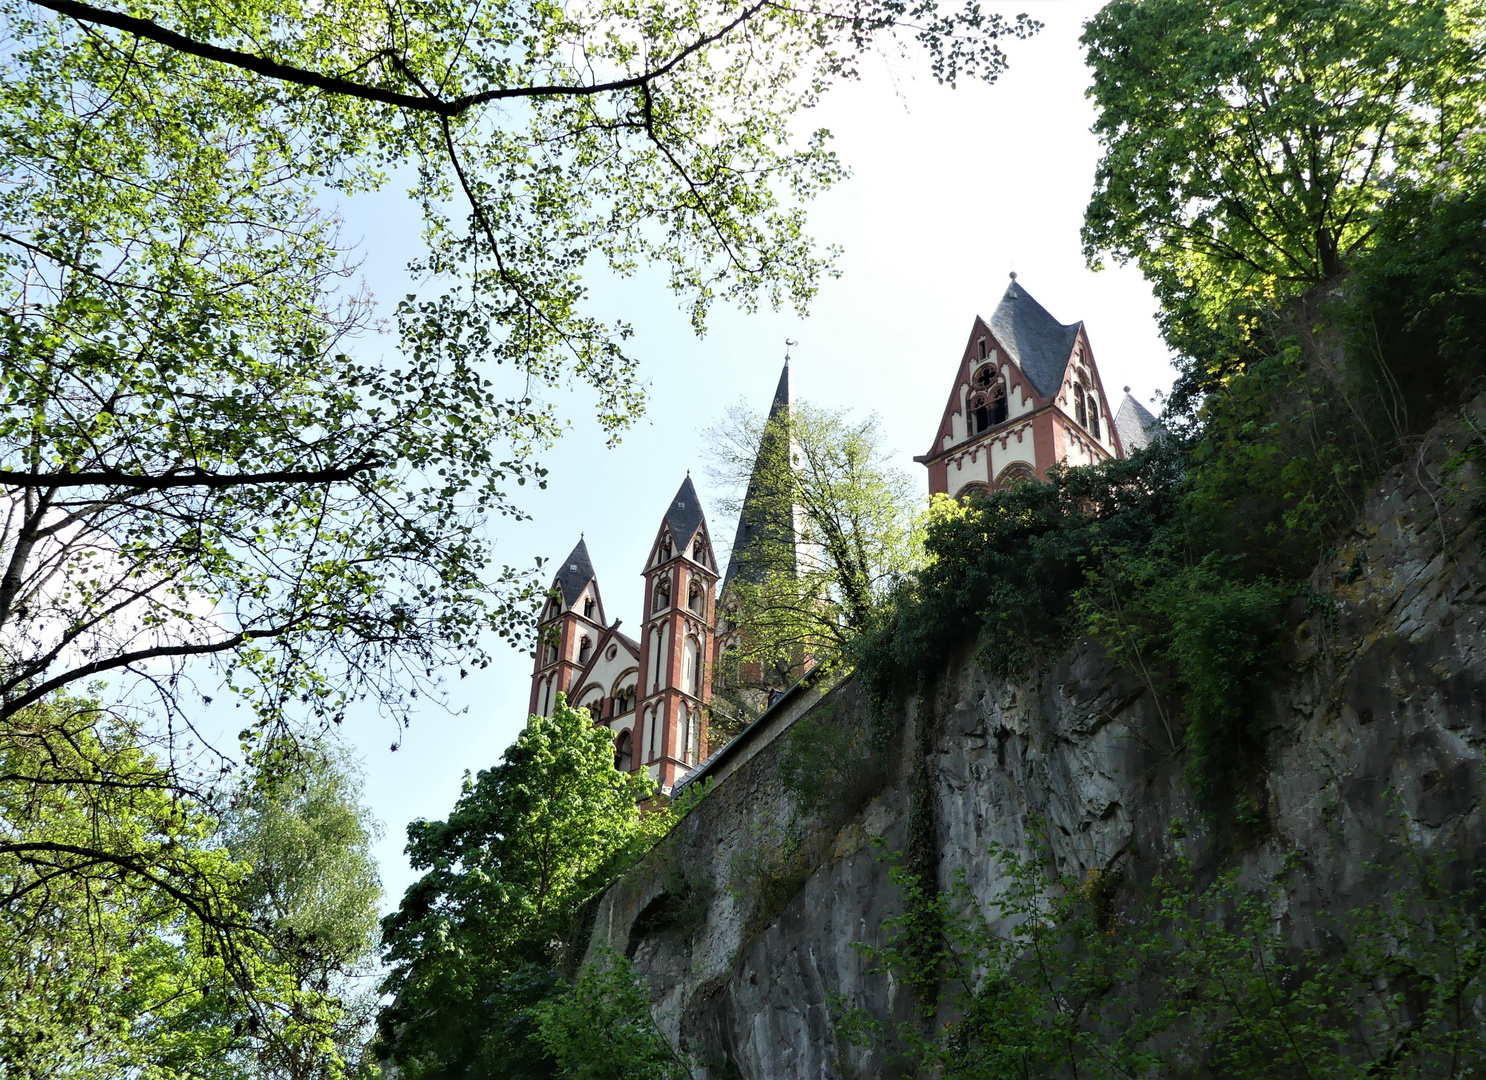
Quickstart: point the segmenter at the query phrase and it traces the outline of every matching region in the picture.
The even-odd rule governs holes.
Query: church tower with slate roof
[[[529,714],[551,715],[557,692],[567,693],[572,700],[574,684],[595,653],[600,639],[605,636],[606,624],[597,582],[585,541],[581,536],[579,542],[559,567],[538,623],[538,643],[535,657]]]
[[[702,760],[708,749],[707,706],[711,700],[718,564],[699,497],[689,474],[666,508],[644,566],[643,618],[638,640],[621,632],[619,620],[606,625],[596,578],[582,539],[556,573],[540,619],[530,712],[550,716],[559,691],[614,735],[616,768],[635,773],[645,769],[665,793]]]
[[[1028,293],[1014,275],[989,321],[976,317],[930,451],[914,459],[928,468],[930,495],[944,493],[960,498],[1004,488],[1023,479],[1045,479],[1049,467],[1057,462],[1086,466],[1127,454],[1121,438],[1133,428],[1115,423],[1083,322],[1061,324]]]
[[[707,705],[711,700],[712,652],[715,633],[715,589],[718,579],[717,562],[699,498],[688,474],[666,510],[645,564],[645,614],[639,661],[640,687],[634,736],[637,766],[643,764],[665,792],[703,759],[707,746]]]

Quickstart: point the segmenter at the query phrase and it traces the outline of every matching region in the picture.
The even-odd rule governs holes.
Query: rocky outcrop
[[[652,989],[657,1021],[699,1064],[699,1076],[771,1079],[894,1075],[892,1055],[845,1046],[834,1027],[844,999],[891,1024],[916,1016],[913,991],[873,966],[857,945],[884,941],[884,923],[902,913],[902,897],[890,878],[890,852],[918,862],[945,887],[959,873],[979,895],[990,895],[1001,883],[992,843],[1026,852],[1040,835],[1064,871],[1119,869],[1137,879],[1160,861],[1174,820],[1198,818],[1166,718],[1141,680],[1084,642],[1039,677],[1018,683],[990,678],[967,654],[949,663],[930,694],[875,717],[850,680],[801,705],[726,771],[713,790],[644,863],[605,893],[595,917],[593,944],[625,952]],[[1444,423],[1370,494],[1352,535],[1312,578],[1309,601],[1296,604],[1285,670],[1259,709],[1267,724],[1267,765],[1256,783],[1260,821],[1236,853],[1245,872],[1257,878],[1298,857],[1307,887],[1291,896],[1291,923],[1304,938],[1310,909],[1367,901],[1376,895],[1370,865],[1401,826],[1421,845],[1483,850],[1482,760],[1486,747],[1486,582],[1478,456],[1467,451],[1486,424],[1486,403],[1479,399],[1462,419]]]

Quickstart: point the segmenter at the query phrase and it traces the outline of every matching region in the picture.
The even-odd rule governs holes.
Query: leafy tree
[[[658,1031],[654,1023],[647,989],[636,980],[625,957],[602,949],[593,961],[583,967],[571,988],[534,1009],[540,1040],[554,1058],[563,1080],[688,1080],[693,1075],[687,1063]]]
[[[913,479],[892,462],[875,415],[854,422],[846,412],[801,403],[765,418],[737,406],[709,433],[716,478],[739,494],[722,505],[741,516],[747,541],[731,554],[734,574],[722,597],[726,620],[742,630],[731,638],[729,663],[743,671],[751,667],[769,677],[799,669],[802,659],[836,657],[872,622],[877,606],[920,562],[922,497]]]
[[[583,947],[575,921],[579,908],[669,827],[669,815],[662,810],[641,816],[637,800],[652,793],[649,781],[616,771],[610,734],[560,696],[552,717],[533,717],[497,766],[466,778],[460,798],[447,821],[411,823],[408,830],[410,862],[424,873],[383,923],[384,956],[392,968],[383,988],[395,998],[378,1018],[380,1052],[406,1077],[543,1077],[552,1075],[552,1059],[536,1040],[535,1020],[527,1009],[562,989],[555,970],[565,948]]]
[[[319,742],[294,750],[294,760],[277,782],[248,785],[238,792],[224,817],[222,838],[227,851],[240,864],[251,868],[243,880],[239,903],[269,926],[275,963],[291,974],[297,993],[295,1000],[308,1013],[295,1019],[324,1033],[317,1042],[260,1040],[239,1054],[243,1074],[298,1080],[316,1080],[356,1069],[369,1037],[376,999],[370,985],[378,943],[378,907],[382,893],[376,862],[369,848],[381,829],[360,800],[360,778],[347,752],[334,744]]]
[[[351,699],[372,694],[398,713],[445,662],[482,658],[486,632],[521,637],[536,603],[530,580],[511,568],[489,571],[488,521],[521,512],[512,489],[544,476],[535,456],[564,425],[544,393],[575,379],[596,393],[595,422],[616,437],[643,404],[624,324],[605,325],[587,312],[584,268],[661,266],[700,330],[713,300],[806,304],[827,264],[805,233],[802,204],[841,175],[823,132],[796,138],[796,117],[880,41],[916,38],[938,78],[996,77],[1006,62],[997,41],[1035,26],[935,2],[638,6],[608,1],[576,11],[535,3],[380,5],[234,0],[224,5],[2,0],[0,64],[0,469],[5,527],[0,586],[0,716],[99,674],[130,675],[176,709],[184,664],[210,657],[256,712],[254,729],[277,728],[288,705],[337,721]],[[426,291],[395,307],[397,362],[350,356],[373,317],[325,200],[384,186],[391,168],[410,178],[427,248],[410,267]]]
[[[217,819],[208,806],[174,785],[174,771],[141,748],[141,732],[89,702],[58,697],[11,714],[0,729],[0,1060],[5,1077],[175,1076],[224,1074],[235,1055],[250,1044],[275,1047],[280,1053],[307,1054],[323,1040],[324,988],[299,984],[284,963],[283,945],[244,902],[243,885],[249,869],[221,845]]]
[[[1374,235],[1376,213],[1391,191],[1406,183],[1437,182],[1467,160],[1467,143],[1480,143],[1486,96],[1480,63],[1486,54],[1486,9],[1476,0],[1351,0],[1231,2],[1227,0],[1115,0],[1089,22],[1083,39],[1095,77],[1090,94],[1100,110],[1095,129],[1105,146],[1084,226],[1085,251],[1092,262],[1102,253],[1137,262],[1161,299],[1168,341],[1194,358],[1216,347],[1231,352],[1266,304],[1298,295],[1349,266]]]

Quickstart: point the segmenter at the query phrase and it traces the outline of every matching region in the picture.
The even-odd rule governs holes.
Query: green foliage
[[[571,989],[533,1009],[539,1028],[541,1041],[553,1057],[563,1080],[684,1080],[692,1075],[691,1070],[655,1027],[646,990],[633,976],[626,958],[608,950],[599,950],[594,960],[584,967]]]
[[[531,1042],[536,1029],[524,1010],[561,986],[555,975],[564,949],[585,947],[573,934],[580,908],[668,829],[672,815],[662,810],[642,816],[636,800],[653,793],[649,781],[616,772],[609,735],[560,696],[551,718],[534,716],[497,766],[466,778],[460,797],[447,821],[411,823],[407,850],[414,867],[425,872],[383,924],[384,957],[393,967],[383,987],[394,999],[378,1018],[380,1052],[409,1079],[450,1076],[551,1076],[551,1058]]]
[[[1398,186],[1460,175],[1459,166],[1479,142],[1486,91],[1477,74],[1486,44],[1486,9],[1476,0],[1350,0],[1231,2],[1227,0],[1115,0],[1090,21],[1084,35],[1099,113],[1095,128],[1105,148],[1086,215],[1084,241],[1091,262],[1103,251],[1138,263],[1160,300],[1167,340],[1191,359],[1204,386],[1211,386],[1246,339],[1257,311],[1296,297],[1347,268],[1375,239],[1375,215]]]
[[[1182,457],[1176,445],[1162,442],[1144,454],[1096,468],[1055,469],[1048,483],[1026,482],[964,505],[946,498],[935,501],[926,530],[927,565],[892,595],[873,628],[853,652],[868,693],[881,702],[916,690],[958,646],[979,637],[988,666],[1000,675],[1022,674],[1030,662],[1062,649],[1078,627],[1072,598],[1087,578],[1089,561],[1101,547],[1139,548],[1175,511]]]
[[[236,832],[227,835],[206,800],[178,785],[174,771],[140,747],[146,734],[89,702],[57,697],[16,712],[0,722],[0,1073],[8,1077],[140,1077],[288,1075],[313,1080],[339,1078],[358,1047],[358,1033],[345,1024],[355,1005],[345,987],[330,982],[364,958],[377,894],[375,880],[346,882],[350,902],[336,905],[332,920],[352,916],[349,930],[311,918],[317,892],[335,896],[337,883],[316,882],[316,889],[266,889],[267,882],[304,881],[297,857],[279,842],[308,822],[327,822],[356,811],[355,784],[329,766],[319,774],[334,790],[311,815],[291,798],[270,819],[245,805],[235,812]],[[320,860],[370,866],[365,832],[319,830]],[[257,864],[242,862],[234,842],[251,838]]]
[[[370,849],[381,828],[360,800],[360,777],[354,763],[345,749],[319,741],[292,748],[293,761],[277,772],[273,780],[243,786],[223,816],[221,838],[229,854],[249,870],[242,884],[240,903],[270,927],[276,964],[291,974],[302,1001],[314,1003],[334,1049],[266,1041],[242,1064],[244,1074],[293,1077],[297,1080],[333,1076],[339,1067],[355,1074],[371,1067],[362,1057],[370,1039],[375,1002],[373,971],[378,945],[378,908],[383,895],[377,866]]]
[[[1448,854],[1425,854],[1399,843],[1391,869],[1372,868],[1387,898],[1343,912],[1322,913],[1324,949],[1297,948],[1278,917],[1293,870],[1267,888],[1247,889],[1230,873],[1205,886],[1182,858],[1145,891],[1124,890],[1117,875],[1092,871],[1084,878],[1047,876],[1041,864],[995,848],[1002,886],[989,900],[975,896],[962,877],[939,900],[943,933],[931,942],[955,992],[955,1019],[932,1032],[910,1025],[895,1033],[921,1065],[948,1080],[1221,1076],[1236,1080],[1296,1076],[1315,1078],[1467,1076],[1486,1065],[1486,969],[1485,877],[1459,875]],[[912,970],[913,925],[892,923],[887,947],[872,952],[877,962],[900,977]],[[846,1013],[842,1032],[860,1043],[875,1044],[889,1033],[860,1010]]]

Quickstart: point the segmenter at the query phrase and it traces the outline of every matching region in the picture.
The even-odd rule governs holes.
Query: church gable
[[[1084,444],[1083,452],[1087,460],[1080,460],[1077,454],[1069,454],[1070,460],[1075,464],[1091,463],[1105,454],[1116,457],[1124,456],[1113,411],[1106,393],[1086,334],[1080,330],[1060,385],[1056,402],[1065,422],[1067,436],[1073,445]]]
[[[968,338],[962,359],[958,367],[933,445],[921,460],[934,457],[955,446],[1046,404],[1047,400],[1008,351],[984,318],[977,316]]]

